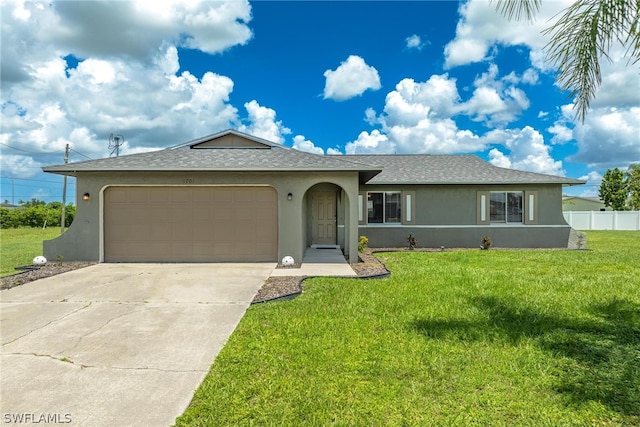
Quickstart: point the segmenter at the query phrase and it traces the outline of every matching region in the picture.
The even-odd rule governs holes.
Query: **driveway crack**
[[[68,357],[64,356],[59,357],[47,354],[41,354],[32,352],[28,353],[16,352],[11,353],[4,353],[4,355],[27,356],[31,356],[41,358],[45,358],[57,361],[71,364],[82,369],[105,369],[127,371],[147,371],[171,373],[207,373],[209,369],[172,369],[149,367],[126,367],[102,365],[89,365],[76,362]]]
[[[98,327],[92,330],[85,333],[76,340],[75,344],[72,345],[69,350],[75,349],[82,341],[84,339],[98,332],[107,326],[114,321],[130,315],[134,314],[140,310],[134,309],[133,311],[127,312],[121,314],[111,318]],[[140,308],[144,310],[144,307]]]
[[[91,368],[96,367],[89,365],[79,364],[67,357],[61,356],[63,357],[57,357],[52,355],[46,354],[41,354],[32,352],[30,353],[25,353],[15,352],[13,353],[6,353],[4,354],[23,356],[32,356],[41,358],[45,358],[61,362],[68,363],[75,366],[82,368],[82,369],[87,368]]]
[[[57,318],[28,332],[18,337],[17,337],[10,341],[2,344],[2,346],[8,345],[33,333],[50,325],[60,321],[89,307],[92,305],[92,302],[88,302],[87,304],[61,316],[61,317]]]

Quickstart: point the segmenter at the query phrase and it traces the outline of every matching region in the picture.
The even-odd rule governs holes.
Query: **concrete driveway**
[[[29,283],[0,293],[1,350],[1,424],[17,424],[29,421],[88,426],[110,426],[123,425],[162,426],[171,425],[187,406],[220,350],[241,319],[255,294],[275,267],[275,263],[244,264],[100,264]]]

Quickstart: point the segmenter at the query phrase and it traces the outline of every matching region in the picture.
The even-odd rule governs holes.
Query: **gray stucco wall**
[[[278,199],[278,260],[287,255],[291,255],[297,260],[301,260],[306,248],[307,224],[307,210],[304,205],[306,192],[315,185],[321,183],[330,183],[339,186],[344,192],[344,236],[343,249],[351,260],[357,260],[357,210],[358,172],[315,172],[235,173],[206,172],[172,173],[133,172],[129,173],[78,173],[76,187],[78,205],[74,221],[68,230],[58,238],[43,242],[44,255],[49,259],[55,259],[60,255],[66,261],[103,261],[103,212],[103,192],[109,186],[158,185],[162,186],[235,185],[270,185],[276,190]],[[83,201],[82,196],[85,192],[91,195],[90,201]],[[292,193],[293,197],[291,201],[287,200],[287,193]]]
[[[415,191],[415,225],[386,225],[380,224],[360,225],[358,234],[367,236],[370,247],[403,247],[408,245],[406,239],[409,234],[413,234],[418,240],[421,247],[479,247],[483,236],[489,236],[496,247],[533,248],[544,248],[567,247],[570,229],[562,213],[562,187],[558,185],[502,185],[498,186],[450,185],[416,186],[361,186],[361,191]],[[532,225],[518,224],[499,224],[477,225],[477,195],[478,191],[536,191],[537,223]]]

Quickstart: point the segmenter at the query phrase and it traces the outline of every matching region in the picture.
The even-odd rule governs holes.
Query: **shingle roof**
[[[168,149],[180,149],[186,147],[191,147],[207,141],[214,140],[221,137],[228,135],[235,135],[239,137],[247,139],[264,145],[270,147],[278,147],[287,149],[291,149],[289,148],[277,143],[269,141],[265,139],[252,135],[238,131],[234,129],[228,129],[217,133],[202,137],[183,143],[170,147]]]
[[[369,171],[376,172],[381,169],[369,165],[350,160],[345,156],[326,156],[308,153],[296,150],[275,147],[270,149],[236,148],[230,149],[191,149],[187,148],[171,149],[86,161],[43,167],[44,171],[49,172],[75,175],[76,172],[89,172],[160,171],[336,171]]]
[[[556,176],[496,167],[474,155],[347,155],[349,159],[382,167],[382,172],[371,179],[367,184],[503,184],[554,183],[566,185],[577,185],[586,183],[584,181]]]
[[[254,172],[295,171],[358,171],[361,183],[374,184],[507,184],[550,183],[568,185],[584,185],[584,181],[555,176],[496,167],[472,155],[361,155],[327,156],[308,153],[285,147],[231,130],[222,132],[163,150],[45,167],[43,171],[74,176],[79,172],[212,171],[250,171]],[[242,148],[211,148],[191,149],[202,142],[220,137],[229,133],[248,138],[263,145],[269,149]]]

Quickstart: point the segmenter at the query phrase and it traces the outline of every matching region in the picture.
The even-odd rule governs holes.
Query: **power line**
[[[14,147],[4,143],[0,142],[0,144],[5,146],[11,149],[18,151],[25,152],[25,153],[38,155],[43,154],[58,154],[58,152],[35,152],[22,149]]]
[[[0,179],[17,180],[26,181],[43,182],[50,183],[54,183],[58,184],[61,182],[59,181],[44,180],[34,179],[23,178],[11,177],[1,176]]]
[[[77,150],[70,148],[70,152],[71,151],[84,157],[90,160],[92,160],[94,159],[90,157],[77,151]]]
[[[58,152],[35,152],[15,147],[9,145],[5,143],[0,143],[0,144],[14,150],[36,155],[47,154],[58,154]],[[94,159],[74,149],[70,148],[70,152],[71,151],[77,154],[90,160]]]

